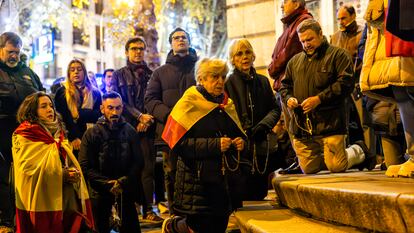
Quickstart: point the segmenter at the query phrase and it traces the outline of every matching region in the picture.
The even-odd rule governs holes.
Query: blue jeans
[[[399,109],[404,130],[407,147],[407,153],[413,160],[414,158],[414,102],[414,87],[412,86],[408,87],[404,87],[392,86],[392,89]]]

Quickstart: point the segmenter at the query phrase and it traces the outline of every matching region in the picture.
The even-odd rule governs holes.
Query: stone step
[[[310,218],[299,213],[283,207],[273,206],[268,201],[261,201],[259,202],[244,202],[244,207],[234,213],[234,216],[241,232],[244,233],[323,233],[357,233],[362,231],[352,227],[335,225]]]
[[[320,219],[324,221],[333,222],[377,232],[414,232],[414,179],[404,178],[387,178],[382,171],[373,171],[371,172],[352,172],[332,174],[328,173],[321,173],[314,175],[296,175],[278,176],[273,179],[273,185],[276,191],[276,197],[279,203],[291,209],[307,213],[314,218]]]

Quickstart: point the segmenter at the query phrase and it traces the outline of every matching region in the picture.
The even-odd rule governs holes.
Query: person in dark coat
[[[115,87],[115,81],[113,77],[113,75],[114,69],[105,69],[103,73],[102,82],[102,84],[100,88],[102,94],[106,93],[113,90]]]
[[[297,31],[304,51],[296,55],[289,61],[280,92],[284,102],[291,112],[291,120],[289,126],[290,131],[294,134],[293,145],[299,160],[300,166],[304,174],[313,174],[318,172],[326,166],[330,172],[343,172],[355,165],[370,162],[371,158],[365,154],[363,145],[355,144],[347,148],[345,142],[347,128],[345,99],[352,92],[355,82],[352,61],[346,50],[330,45],[322,33],[322,29],[317,21],[309,19],[299,24]]]
[[[82,139],[81,149],[79,153],[79,162],[86,177],[89,183],[90,193],[95,221],[99,233],[106,233],[110,232],[109,219],[111,215],[112,205],[117,201],[119,209],[118,213],[121,218],[121,222],[120,233],[137,233],[141,232],[137,214],[135,207],[135,203],[138,187],[139,175],[144,164],[142,156],[139,149],[139,143],[136,131],[130,124],[125,121],[121,115],[123,108],[121,96],[115,92],[109,92],[103,95],[103,102],[101,109],[103,115],[94,126],[86,131]]]
[[[230,213],[236,208],[241,207],[241,200],[236,189],[238,186],[236,177],[240,177],[240,169],[243,155],[244,143],[244,134],[232,100],[224,92],[224,83],[228,69],[224,60],[204,58],[197,64],[196,74],[199,85],[188,89],[174,107],[167,121],[162,137],[173,151],[178,155],[177,172],[174,197],[173,209],[180,217],[176,216],[166,219],[163,224],[162,232],[193,232],[202,233],[206,232],[225,233]]]
[[[16,119],[16,114],[20,105],[27,96],[38,91],[43,91],[44,89],[40,80],[36,73],[19,60],[22,47],[22,40],[18,35],[12,32],[5,32],[0,35],[0,130],[1,134],[0,141],[0,229],[3,225],[5,229],[12,231],[13,222],[13,218],[15,211],[13,200],[12,188],[10,186],[9,172],[12,161],[12,135],[14,131],[18,126]]]
[[[74,150],[78,151],[80,149],[81,139],[86,129],[94,124],[101,115],[99,109],[102,102],[101,98],[101,94],[99,90],[94,88],[87,77],[87,71],[82,61],[75,59],[69,62],[66,80],[64,81],[63,86],[58,89],[55,96],[56,109],[61,115],[68,131],[68,138],[72,145]]]
[[[139,37],[133,37],[126,42],[125,49],[125,53],[127,57],[127,65],[113,73],[113,78],[115,83],[114,88],[121,95],[124,102],[124,110],[123,115],[128,123],[134,127],[138,133],[141,151],[144,158],[145,164],[141,178],[144,193],[143,200],[139,200],[143,207],[143,220],[153,223],[161,224],[163,219],[156,214],[152,209],[154,188],[154,174],[156,153],[154,148],[153,129],[154,117],[146,112],[144,108],[144,95],[146,91],[147,85],[152,73],[144,60],[146,44],[143,38]]]
[[[177,28],[170,34],[169,39],[172,49],[168,54],[166,63],[155,70],[149,82],[145,96],[145,107],[149,114],[153,115],[156,121],[156,126],[155,145],[162,154],[164,166],[165,183],[167,194],[167,198],[170,205],[173,201],[173,195],[176,165],[176,160],[177,156],[173,156],[171,152],[161,137],[166,121],[172,109],[177,102],[188,88],[196,84],[194,76],[194,69],[197,58],[196,51],[190,47],[190,38],[187,32],[180,28]]]
[[[264,76],[256,73],[253,64],[255,58],[255,54],[252,46],[247,39],[237,39],[231,42],[229,49],[229,60],[233,68],[226,82],[225,87],[226,92],[235,104],[237,113],[242,125],[249,139],[247,146],[251,164],[251,172],[248,170],[246,193],[246,200],[261,200],[267,195],[268,187],[268,175],[276,168],[272,165],[276,163],[274,156],[266,146],[269,142],[268,135],[279,120],[281,111],[277,103],[268,79]],[[260,150],[261,144],[264,150]]]

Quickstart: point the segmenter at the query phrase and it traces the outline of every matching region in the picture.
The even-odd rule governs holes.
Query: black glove
[[[261,124],[259,124],[254,127],[253,126],[251,137],[254,140],[260,142],[258,141],[262,141],[266,140],[267,134],[268,132],[267,127]]]

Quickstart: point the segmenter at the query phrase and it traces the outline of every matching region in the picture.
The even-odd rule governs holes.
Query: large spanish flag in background
[[[65,162],[81,171],[80,167],[67,140],[63,138],[63,133],[59,140],[55,140],[46,130],[39,125],[23,122],[16,130],[13,135],[13,152],[16,202],[16,224],[18,233],[49,233],[78,232],[83,222],[92,229],[94,226],[90,202],[86,184],[82,173],[80,182],[73,184],[63,184],[62,169]]]
[[[237,125],[242,132],[244,132],[241,126],[233,101],[225,93],[225,98],[221,104],[219,104],[206,100],[200,92],[196,88],[196,86],[192,86],[186,91],[182,97],[176,104],[172,110],[167,120],[162,136],[162,138],[169,146],[172,149],[191,127],[201,119],[213,110],[218,107],[224,110],[228,115]]]

